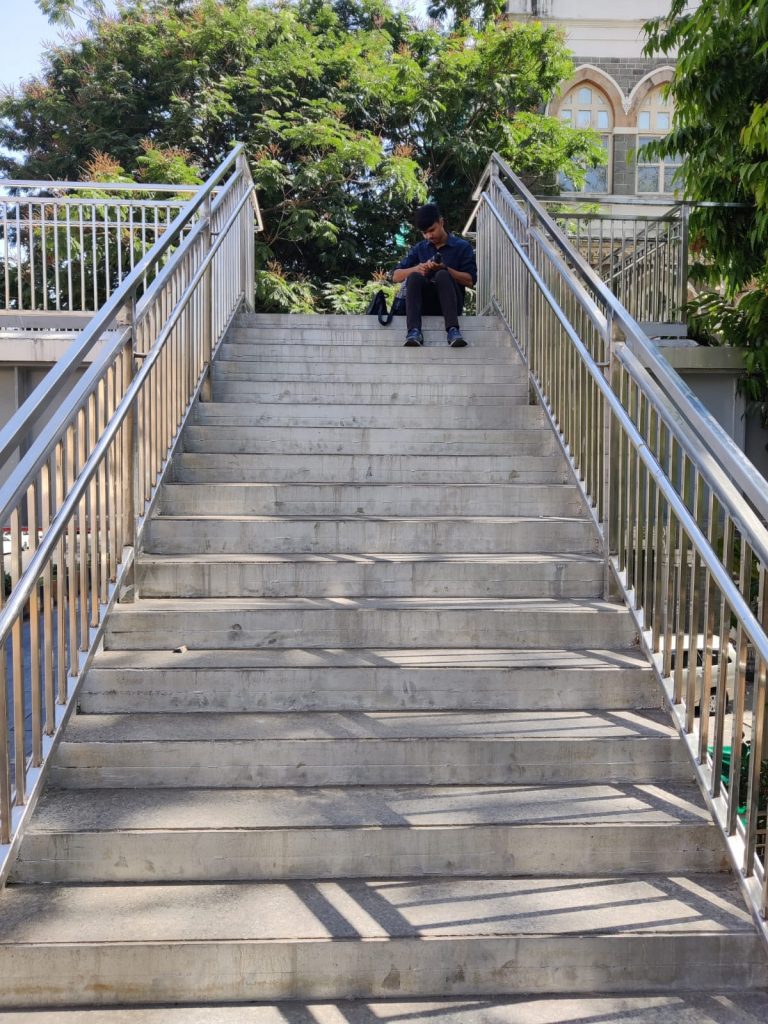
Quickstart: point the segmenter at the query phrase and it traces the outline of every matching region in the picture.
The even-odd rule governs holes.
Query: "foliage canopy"
[[[440,202],[452,229],[460,230],[469,211],[471,192],[492,150],[496,150],[537,187],[562,170],[578,182],[603,157],[595,134],[571,129],[540,112],[572,67],[560,33],[552,28],[493,19],[494,3],[474,5],[480,21],[461,20],[455,2],[443,6],[457,17],[455,31],[443,30],[438,22],[420,23],[385,0],[123,0],[114,17],[93,15],[87,31],[48,51],[42,75],[0,96],[0,145],[21,154],[19,160],[0,159],[0,171],[33,179],[78,177],[95,152],[105,153],[132,175],[146,139],[156,150],[184,148],[205,174],[225,156],[234,139],[246,142],[263,212],[266,230],[259,243],[258,266],[270,266],[286,282],[302,279],[312,293],[321,296],[320,282],[370,278],[376,267],[393,265],[403,244],[412,209],[429,198]]]
[[[747,349],[748,394],[761,405],[764,418],[768,410],[768,0],[702,0],[698,7],[690,8],[686,0],[673,0],[668,15],[648,23],[647,53],[679,53],[670,89],[675,102],[673,132],[650,147],[659,155],[680,154],[685,159],[680,173],[686,199],[743,204],[742,208],[698,208],[691,219],[693,249],[698,258],[693,271],[708,288],[696,305],[696,323],[703,334],[718,335]]]

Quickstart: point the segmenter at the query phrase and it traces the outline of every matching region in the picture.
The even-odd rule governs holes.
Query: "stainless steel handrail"
[[[254,228],[261,223],[243,147],[237,146],[186,207],[201,214],[168,259],[164,250],[155,254],[162,262],[150,287],[139,297],[139,284],[123,299],[132,311],[131,324],[103,347],[84,376],[69,393],[0,494],[4,526],[9,523],[11,554],[0,553],[0,569],[10,568],[11,590],[7,598],[0,587],[0,784],[0,885],[5,880],[26,822],[38,796],[47,764],[71,709],[79,681],[104,631],[106,614],[129,578],[136,547],[185,417],[207,382],[213,351],[242,303],[252,306],[254,282]],[[115,296],[113,308],[98,315],[103,331],[112,322],[119,298]],[[22,562],[22,523],[26,517],[30,560]],[[6,647],[10,652],[11,693],[7,693]],[[27,711],[32,713],[28,735]]]
[[[765,486],[765,480],[705,406],[664,357],[635,320],[569,242],[557,225],[502,158],[494,154],[473,196],[476,201],[482,193],[481,186],[490,178],[492,165],[496,166],[515,183],[516,189],[537,218],[546,226],[547,233],[612,318],[626,342],[645,368],[651,371],[662,385],[669,398],[696,430],[739,488],[750,500],[763,518],[768,522],[768,493]]]
[[[34,424],[73,378],[109,326],[116,322],[135,294],[137,288],[146,278],[151,267],[160,265],[162,258],[188,228],[221,179],[231,168],[243,151],[240,145],[227,157],[203,186],[197,188],[194,195],[187,201],[169,227],[124,280],[105,305],[95,313],[91,321],[34,391],[0,431],[0,466],[16,452],[19,442],[25,438]]]
[[[500,313],[528,365],[530,384],[550,418],[604,545],[607,596],[617,585],[635,617],[643,644],[653,659],[715,818],[726,836],[728,849],[767,943],[768,874],[764,841],[768,796],[761,788],[760,771],[768,752],[765,726],[768,679],[768,491],[762,477],[676,374],[636,322],[503,161],[494,156],[486,171],[470,223],[476,223],[480,269],[479,307]],[[755,662],[746,792],[742,790],[739,752],[747,719],[747,653]],[[731,746],[733,767],[726,781],[722,777],[726,750]]]

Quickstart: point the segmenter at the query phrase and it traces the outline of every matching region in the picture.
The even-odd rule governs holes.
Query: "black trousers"
[[[455,282],[446,269],[441,269],[432,274],[429,279],[417,273],[410,274],[406,280],[406,309],[407,329],[421,329],[423,315],[444,315],[446,331],[452,327],[458,327],[458,317],[463,306],[464,291]]]

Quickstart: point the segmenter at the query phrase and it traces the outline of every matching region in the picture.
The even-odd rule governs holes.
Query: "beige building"
[[[591,127],[600,133],[608,158],[607,165],[590,171],[584,192],[600,195],[606,194],[662,197],[674,194],[676,161],[637,160],[637,148],[652,138],[665,135],[670,129],[673,110],[671,102],[663,96],[663,87],[672,77],[673,67],[668,58],[649,58],[643,55],[644,37],[643,25],[648,19],[664,14],[669,8],[669,0],[595,0],[589,4],[572,0],[509,0],[507,10],[514,20],[535,20],[559,25],[565,30],[568,46],[573,51],[575,68],[573,77],[562,84],[560,95],[550,104],[549,113],[578,127]],[[561,183],[564,192],[573,188],[566,178]]]

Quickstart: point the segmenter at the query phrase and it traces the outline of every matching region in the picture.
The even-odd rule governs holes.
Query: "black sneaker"
[[[461,333],[460,329],[457,327],[452,327],[447,330],[447,342],[452,347],[466,347],[467,344]]]
[[[422,331],[418,329],[410,329],[407,333],[404,345],[407,347],[414,347],[423,346],[424,341]]]

